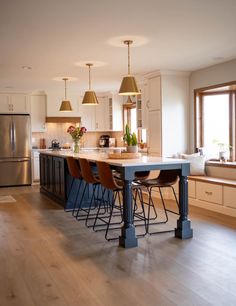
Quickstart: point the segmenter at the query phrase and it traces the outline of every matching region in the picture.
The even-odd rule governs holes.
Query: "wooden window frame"
[[[235,162],[236,160],[236,81],[217,85],[203,88],[195,89],[194,92],[194,144],[195,148],[203,147],[204,145],[203,141],[204,125],[203,99],[204,96],[209,95],[229,94],[229,142],[232,146],[232,150],[230,150],[230,161]],[[227,89],[219,90],[220,86],[221,87],[230,87]],[[218,90],[213,90],[217,88]]]

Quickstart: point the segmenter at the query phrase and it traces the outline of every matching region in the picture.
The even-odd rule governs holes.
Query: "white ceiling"
[[[192,71],[236,58],[236,0],[110,0],[0,0],[0,90],[10,91],[55,90],[60,90],[64,83],[53,81],[54,77],[72,76],[79,79],[68,84],[68,91],[78,92],[83,91],[87,88],[88,71],[74,64],[80,61],[97,61],[106,62],[105,66],[92,69],[92,88],[98,91],[118,90],[122,76],[127,72],[127,49],[114,46],[109,43],[113,38],[120,37],[133,38],[137,35],[146,40],[146,44],[135,48],[136,39],[131,49],[131,69],[133,73],[138,75],[160,69],[166,69],[186,71]],[[32,66],[31,70],[22,69],[23,65]]]

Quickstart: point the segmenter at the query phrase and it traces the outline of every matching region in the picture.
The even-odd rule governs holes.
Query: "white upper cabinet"
[[[30,112],[30,107],[29,100],[27,94],[19,93],[0,93],[0,113],[12,113],[25,114],[29,114]]]
[[[85,127],[89,131],[95,131],[96,122],[95,121],[95,108],[98,106],[87,105],[83,105],[81,100],[81,102],[79,104],[79,117],[81,117],[81,125]]]
[[[156,110],[160,110],[161,108],[161,77],[159,76],[155,76],[157,77],[150,78],[148,81],[148,98],[146,104],[146,105],[149,110],[149,111]]]
[[[122,131],[123,126],[122,121],[122,97],[117,95],[112,95],[109,93],[97,94],[99,104],[95,106],[89,105],[82,105],[83,95],[73,94],[68,94],[68,99],[71,103],[73,111],[65,113],[59,111],[60,106],[63,96],[59,94],[55,93],[47,93],[47,117],[81,117],[81,124],[86,127],[88,131],[99,131],[103,132],[110,131]]]
[[[108,96],[104,96],[106,97],[98,97],[99,104],[96,106],[95,107],[95,130],[98,131],[108,131],[109,129],[109,101]]]
[[[46,128],[45,119],[46,121],[46,102],[47,98],[46,95],[40,94],[32,94],[31,96],[30,94],[31,116],[31,126],[32,132],[45,132]]]
[[[118,94],[115,94],[109,97],[109,130],[114,131],[123,131],[123,96],[119,96]]]

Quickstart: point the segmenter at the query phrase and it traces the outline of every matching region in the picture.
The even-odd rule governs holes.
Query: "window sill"
[[[227,168],[235,168],[236,170],[236,162],[229,162],[213,161],[207,161],[206,164],[206,166],[222,167]]]

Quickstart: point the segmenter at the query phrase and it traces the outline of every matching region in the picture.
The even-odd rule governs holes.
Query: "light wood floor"
[[[0,306],[12,305],[17,306],[72,306],[76,305],[107,306],[137,306],[141,305],[170,306],[176,305],[183,306],[202,305],[227,306],[236,306],[236,219],[226,217],[193,208],[190,214],[194,231],[194,239],[182,241],[173,237],[173,232],[139,239],[139,248],[125,249],[117,247],[117,242],[104,242],[103,233],[95,233],[85,227],[83,223],[78,222],[49,199],[39,193],[37,186],[26,188],[10,188],[0,189],[0,195],[12,195],[18,202],[0,204]]]

